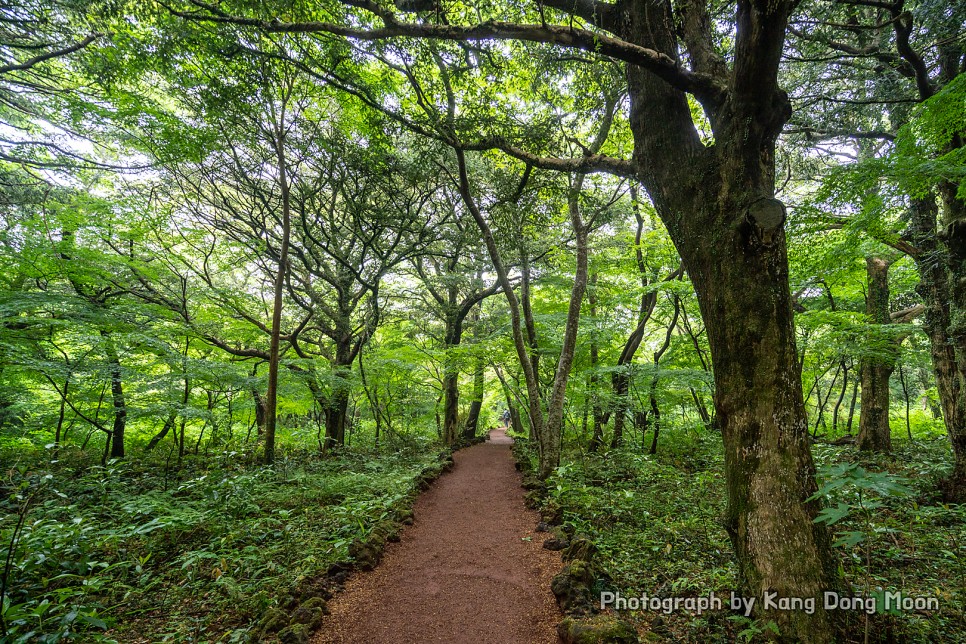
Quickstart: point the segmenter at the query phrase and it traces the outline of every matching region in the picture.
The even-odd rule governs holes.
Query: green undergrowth
[[[737,570],[730,542],[722,523],[726,494],[720,436],[712,432],[665,432],[656,456],[625,448],[596,454],[571,450],[548,482],[543,513],[557,515],[591,537],[599,546],[599,561],[607,576],[599,582],[600,590],[619,591],[623,597],[701,597],[716,592],[727,610],[729,594],[737,585]],[[853,447],[817,445],[813,449],[828,507],[840,515],[831,525],[845,575],[855,593],[900,591],[907,596],[937,597],[940,611],[905,611],[877,614],[869,619],[870,641],[966,641],[966,508],[939,504],[935,490],[951,459],[947,442],[938,440],[897,444],[893,457],[861,458]],[[714,642],[757,641],[770,632],[769,625],[741,618],[725,610],[696,615],[682,609],[667,613],[652,610],[626,611],[623,616],[637,626],[645,639]],[[854,641],[865,640],[865,614],[853,614]],[[536,457],[524,447],[523,456]]]
[[[346,452],[321,458],[312,454],[292,455],[271,467],[254,465],[232,453],[173,472],[159,464],[115,462],[105,467],[59,467],[31,470],[25,466],[4,473],[0,543],[10,558],[0,641],[18,642],[97,641],[142,642],[174,641],[181,642],[246,641],[253,622],[295,587],[324,574],[332,564],[348,560],[348,546],[398,509],[411,504],[420,474],[439,465],[439,450],[419,441],[387,451]]]

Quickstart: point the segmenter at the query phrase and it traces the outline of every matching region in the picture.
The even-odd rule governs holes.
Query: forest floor
[[[843,514],[831,527],[844,575],[853,592],[877,600],[872,616],[861,610],[842,612],[852,623],[852,631],[841,642],[966,642],[966,505],[942,504],[937,481],[947,473],[951,457],[948,439],[924,434],[911,441],[894,438],[892,455],[863,454],[850,445],[814,444],[812,449],[827,507]],[[619,448],[591,455],[579,445],[565,445],[564,464],[549,478],[542,512],[559,514],[561,522],[594,541],[598,549],[594,561],[602,572],[597,590],[620,593],[622,597],[705,597],[712,593],[726,601],[738,582],[733,550],[722,521],[726,500],[721,436],[709,431],[674,428],[663,433],[657,454],[648,454],[640,437]],[[698,613],[686,610],[621,610],[616,614],[636,628],[642,641],[700,642],[710,644],[765,641],[772,626],[733,613],[726,608]],[[883,592],[938,600],[939,610],[899,610],[882,608]],[[537,458],[534,446],[521,441],[515,451],[535,465]]]
[[[403,531],[400,543],[390,544],[381,564],[371,572],[355,574],[329,606],[331,610],[313,644],[353,643],[360,644],[426,642],[491,642],[533,644],[557,642],[555,627],[560,618],[549,584],[560,565],[559,555],[541,548],[541,541],[534,532],[540,516],[525,508],[519,474],[515,470],[509,446],[512,442],[502,430],[493,430],[489,441],[455,453],[455,469],[441,477],[415,504],[415,524]]]

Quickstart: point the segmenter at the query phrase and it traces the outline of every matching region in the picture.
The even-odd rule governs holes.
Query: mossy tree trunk
[[[737,42],[730,68],[713,53],[705,4],[688,4],[684,15],[689,54],[698,69],[720,80],[721,89],[698,92],[714,131],[715,145],[704,145],[695,129],[685,94],[655,75],[628,65],[628,82],[637,171],[682,258],[695,289],[708,334],[714,371],[716,416],[723,435],[728,499],[726,525],[737,555],[741,592],[760,597],[769,590],[782,596],[814,597],[841,584],[827,526],[814,522],[821,503],[808,500],[816,491],[815,472],[809,446],[789,284],[783,205],[774,198],[775,140],[791,113],[787,95],[777,87],[777,74],[791,2],[742,1],[737,4]],[[634,0],[626,4],[623,38],[679,60],[671,4]],[[765,610],[760,600],[758,616],[774,621],[788,641],[834,642],[838,629],[833,614],[819,607],[812,616],[800,611]]]
[[[966,502],[966,219],[953,217],[941,232],[938,220],[939,211],[935,198],[913,201],[911,212],[910,239],[917,249],[915,259],[920,275],[920,283],[917,289],[926,307],[923,327],[929,337],[933,368],[943,418],[954,454],[953,469],[943,484],[944,494],[948,501]]]
[[[857,446],[863,450],[887,453],[891,451],[891,431],[889,419],[890,401],[889,382],[898,358],[898,346],[875,347],[879,355],[863,359],[861,370],[861,397],[859,432],[857,439]],[[866,301],[866,313],[871,324],[890,325],[889,299],[890,295],[888,274],[890,263],[881,258],[869,256],[866,260],[868,291]]]

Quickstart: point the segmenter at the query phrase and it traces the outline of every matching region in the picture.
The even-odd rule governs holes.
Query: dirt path
[[[548,583],[561,566],[559,555],[540,548],[545,535],[532,532],[539,519],[535,512],[525,509],[519,475],[515,470],[509,450],[510,441],[502,430],[492,430],[491,441],[455,453],[455,468],[440,478],[415,504],[415,524],[404,530],[400,543],[390,544],[382,563],[372,572],[355,574],[346,584],[346,589],[330,603],[331,612],[312,644],[413,644],[425,642],[519,644],[551,644],[557,641],[555,626],[560,618]]]

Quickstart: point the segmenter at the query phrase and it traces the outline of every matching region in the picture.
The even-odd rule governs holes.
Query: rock
[[[559,551],[569,547],[570,541],[565,530],[560,527],[555,527],[550,529],[551,536],[543,542],[543,548],[552,551]]]
[[[372,570],[378,564],[381,559],[383,548],[381,545],[374,544],[367,540],[361,540],[357,539],[351,543],[348,550],[350,555],[360,569],[365,571]]]
[[[320,597],[316,597],[308,600],[300,605],[294,612],[291,619],[293,624],[301,624],[305,625],[311,630],[317,629],[321,624],[324,615],[328,613],[328,608],[325,600]]]
[[[527,508],[536,509],[541,505],[543,498],[543,493],[539,490],[531,490],[525,494],[524,501]]]
[[[399,540],[399,526],[391,520],[383,520],[375,525],[367,538],[354,540],[350,545],[348,550],[359,568],[363,570],[372,570],[380,561],[387,542]]]
[[[534,532],[551,532],[551,526],[545,522],[541,521],[537,525]]]
[[[371,548],[368,543],[360,540],[355,540],[349,545],[348,552],[361,570],[371,570],[378,562],[379,555]]]
[[[277,637],[282,644],[307,644],[311,636],[311,629],[305,624],[294,624],[279,632]]]
[[[637,644],[639,640],[636,631],[627,623],[611,615],[601,614],[588,618],[577,619],[569,617],[560,622],[557,627],[558,636],[563,644]]]
[[[595,544],[584,535],[577,535],[562,552],[562,559],[568,564],[552,579],[551,588],[562,611],[579,615],[592,613],[598,610],[598,598],[593,591],[599,574],[593,561],[597,549]],[[564,528],[554,528],[555,536],[565,535]]]
[[[373,531],[379,533],[379,538],[385,541],[389,541],[394,542],[399,540],[399,533],[400,529],[398,524],[391,520],[383,520],[376,524]]]
[[[543,548],[552,551],[559,551],[565,549],[571,544],[567,539],[561,539],[552,536],[545,540],[542,545]]]
[[[341,584],[345,582],[351,573],[351,566],[344,563],[337,563],[330,566],[327,571],[326,575],[336,583]]]
[[[563,561],[570,561],[579,560],[586,562],[591,562],[597,550],[596,546],[590,539],[580,535],[572,540],[569,547],[562,553]]]
[[[537,490],[544,491],[546,488],[545,482],[533,475],[529,474],[523,477],[522,487],[527,490]]]
[[[289,620],[287,614],[283,611],[277,608],[269,608],[258,622],[255,630],[260,633],[272,633],[277,632],[287,626]]]
[[[541,518],[547,523],[553,525],[559,525],[562,521],[562,516],[563,512],[561,507],[552,501],[548,501],[541,511]]]
[[[664,619],[660,614],[651,621],[649,628],[650,632],[663,637],[670,636],[671,632],[668,628]]]
[[[590,613],[596,610],[596,601],[592,591],[596,577],[592,564],[581,560],[574,560],[563,568],[552,580],[551,589],[562,612],[581,615]]]

